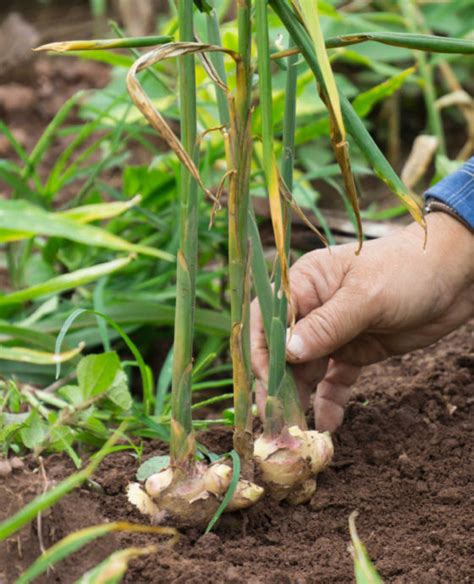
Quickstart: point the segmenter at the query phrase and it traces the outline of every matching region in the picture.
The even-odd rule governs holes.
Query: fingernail
[[[289,339],[287,343],[287,353],[289,353],[291,357],[298,359],[302,358],[304,353],[304,346],[303,339],[299,336],[293,333]]]

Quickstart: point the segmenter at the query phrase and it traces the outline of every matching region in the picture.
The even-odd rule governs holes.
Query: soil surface
[[[348,517],[352,511],[359,510],[358,531],[385,582],[400,584],[466,583],[474,581],[474,558],[472,547],[474,489],[472,485],[474,357],[472,344],[473,322],[432,347],[366,369],[356,387],[343,427],[335,437],[336,454],[332,466],[320,476],[317,492],[309,504],[295,508],[280,506],[266,500],[247,513],[225,515],[212,533],[203,536],[196,530],[183,533],[175,548],[168,547],[159,537],[146,535],[112,535],[95,542],[62,563],[38,582],[69,583],[119,547],[159,543],[159,553],[133,561],[124,581],[130,583],[195,583],[220,582],[345,584],[353,581],[351,557],[348,551]],[[46,548],[70,532],[86,526],[114,520],[145,521],[126,501],[125,488],[134,479],[137,463],[127,451],[108,456],[94,477],[104,492],[84,488],[73,492],[41,517],[41,526],[35,521],[0,546],[0,582],[10,583],[40,552],[42,545]],[[46,486],[36,461],[27,459],[24,469],[17,469],[0,479],[0,520],[10,515]],[[44,461],[47,480],[50,485],[74,470],[63,456],[52,455]],[[200,435],[200,440],[217,453],[231,449],[231,433],[225,428]],[[158,442],[146,444],[144,458],[165,451]]]

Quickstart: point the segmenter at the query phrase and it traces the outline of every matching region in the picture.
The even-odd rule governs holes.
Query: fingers
[[[263,321],[258,301],[256,298],[251,304],[250,316],[251,328],[251,362],[253,371],[257,379],[261,379],[266,383],[268,376],[268,350],[263,325]]]
[[[362,294],[358,294],[353,288],[342,287],[326,302],[321,306],[313,310],[297,322],[287,343],[287,360],[293,364],[307,362],[330,355],[341,347],[345,345],[361,333],[368,327],[371,317],[370,304]]]
[[[255,401],[257,409],[258,415],[263,422],[265,419],[265,414],[266,402],[268,393],[267,389],[267,385],[260,380],[256,379],[255,384]]]
[[[329,358],[324,358],[311,361],[311,362],[293,366],[292,368],[299,393],[301,404],[304,411],[308,410],[311,396],[320,382],[325,376],[328,366]]]
[[[342,423],[344,415],[344,410],[350,396],[351,391],[351,387],[356,381],[360,372],[360,367],[341,362],[330,360],[326,375],[323,380],[318,386],[316,393],[314,405],[315,415],[315,423],[317,431],[325,431],[334,432]]]

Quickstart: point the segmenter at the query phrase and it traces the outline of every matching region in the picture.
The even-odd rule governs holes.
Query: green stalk
[[[192,390],[191,385],[194,325],[196,275],[197,263],[198,229],[197,211],[198,201],[197,184],[184,165],[181,165],[179,182],[180,188],[180,242],[177,265],[176,302],[172,384],[172,414],[170,451],[172,464],[184,465],[192,462],[195,452],[192,424],[191,401]],[[194,56],[187,55],[179,58],[179,92],[181,103],[181,140],[187,153],[196,158],[195,148],[196,138],[196,93]],[[193,0],[180,0],[178,8],[179,30],[180,41],[193,41]]]
[[[305,426],[304,417],[291,371],[285,367],[287,312],[287,299],[282,289],[282,280],[281,261],[276,268],[273,298],[273,311],[269,334],[267,341],[269,348],[269,369],[268,394],[270,398],[275,397],[281,402],[281,407],[270,402],[267,412],[267,420],[269,427],[277,431],[281,423],[269,418],[282,411],[286,422],[292,425],[296,423]],[[260,103],[262,119],[263,160],[268,187],[274,161],[273,145],[274,141],[272,107],[272,93],[268,25],[267,4],[266,0],[256,0],[256,14],[260,95]],[[292,54],[288,59],[283,142],[282,177],[291,192],[293,179],[294,141],[296,106],[296,89],[297,73],[295,65],[298,57]],[[291,234],[291,211],[287,202],[281,202],[285,229],[284,254],[288,262]]]
[[[269,39],[267,15],[267,0],[256,0],[256,35],[258,50],[258,71],[262,125],[263,165],[268,189],[274,161],[273,142],[274,143],[272,105],[272,87],[270,65]],[[269,350],[270,354],[268,391],[270,396],[276,396],[284,370],[285,356],[284,358],[285,339],[280,338],[286,334],[286,318],[284,324],[279,320],[280,304],[279,298],[282,294],[281,287],[281,274],[280,263],[278,263],[278,273],[275,278],[273,305],[273,313],[270,331],[270,337]]]
[[[233,371],[234,405],[235,415],[234,447],[242,461],[242,476],[250,478],[253,474],[252,451],[252,381],[250,353],[250,282],[248,232],[250,201],[249,187],[251,152],[250,89],[251,71],[251,23],[250,18],[251,0],[239,2],[238,13],[239,50],[241,60],[237,64],[237,93],[231,119],[228,97],[221,88],[216,88],[220,123],[227,128],[225,136],[228,168],[236,171],[229,177],[229,269],[231,316],[231,339],[230,343]],[[221,46],[219,27],[216,11],[212,10],[206,14],[209,43]],[[225,83],[226,79],[223,57],[221,53],[211,53],[210,58],[220,77]]]
[[[229,180],[229,201],[228,205],[229,223],[229,271],[231,306],[231,350],[233,369],[235,418],[234,447],[242,460],[242,473],[244,477],[252,474],[252,419],[251,414],[252,398],[250,352],[250,279],[248,233],[249,193],[250,168],[252,143],[250,117],[250,89],[251,69],[250,65],[251,47],[251,23],[250,18],[251,0],[241,0],[238,5],[239,51],[242,60],[237,63],[237,89],[235,105],[236,114],[227,149],[228,166],[236,171]]]
[[[437,137],[439,142],[439,149],[442,154],[446,155],[446,147],[444,134],[440,112],[435,106],[436,96],[433,80],[432,68],[427,59],[426,55],[422,52],[416,51],[415,56],[423,83],[422,87],[428,118],[427,123],[428,131],[433,135]],[[418,27],[417,23],[419,15],[415,7],[410,0],[399,0],[400,8],[404,17],[407,28],[414,33],[418,33]]]
[[[218,46],[221,46],[221,39],[218,19],[216,10],[214,8],[208,13],[206,13],[206,18],[208,37],[208,43]],[[228,128],[230,125],[230,117],[227,97],[223,89],[216,86],[216,94],[220,123]],[[208,55],[221,80],[226,84],[226,75],[224,63],[224,57],[222,53],[215,52]]]

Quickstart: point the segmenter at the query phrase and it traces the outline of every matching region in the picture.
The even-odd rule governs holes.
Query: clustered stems
[[[229,272],[231,303],[231,337],[230,341],[233,369],[235,418],[234,447],[242,460],[242,473],[245,478],[252,476],[252,377],[250,359],[250,276],[248,228],[249,192],[250,169],[252,146],[250,110],[251,50],[251,0],[240,0],[238,4],[238,26],[240,59],[237,63],[237,88],[235,102],[235,120],[230,129],[230,139],[228,160],[236,172],[230,176],[228,209],[229,221]]]
[[[269,350],[269,368],[268,391],[269,396],[279,401],[270,400],[267,405],[267,432],[278,433],[281,428],[281,411],[285,422],[305,427],[305,421],[291,372],[285,365],[286,328],[288,307],[287,290],[282,289],[282,263],[288,265],[291,234],[291,210],[287,201],[281,200],[281,221],[284,228],[284,241],[283,256],[277,264],[275,273],[271,320],[267,318],[266,333]],[[268,26],[267,15],[267,2],[260,0],[256,1],[256,14],[260,94],[260,104],[262,116],[263,164],[268,187],[270,192],[272,177],[277,173],[273,149],[272,85],[271,79]],[[294,149],[294,139],[296,104],[296,90],[297,74],[296,67],[297,55],[293,55],[288,58],[288,68],[286,86],[282,166],[281,178],[290,192],[292,188]],[[260,298],[261,305],[265,302],[264,298]]]
[[[171,458],[173,464],[180,465],[192,462],[195,453],[194,442],[192,435],[191,394],[195,297],[198,239],[198,219],[197,215],[198,195],[197,183],[183,163],[180,168],[179,186],[180,200],[179,211],[180,215],[179,222],[180,243],[177,265],[177,284],[172,389]],[[194,55],[179,56],[179,79],[181,123],[181,140],[187,153],[194,159],[197,155],[195,151],[196,137],[196,92]],[[180,0],[178,10],[180,41],[194,41],[193,20],[193,0]]]

